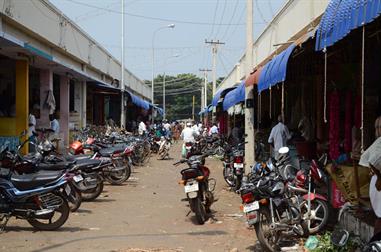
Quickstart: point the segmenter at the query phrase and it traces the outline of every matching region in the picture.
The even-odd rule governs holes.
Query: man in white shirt
[[[138,131],[139,135],[145,135],[147,130],[145,123],[142,121],[141,120],[138,127]]]
[[[28,131],[28,135],[29,137],[33,135],[33,132],[35,132],[36,122],[36,116],[39,117],[40,109],[39,105],[38,104],[34,104],[32,110],[30,113],[28,119],[28,127],[29,125]]]
[[[183,139],[184,143],[188,142],[192,142],[192,144],[195,140],[195,137],[199,135],[198,134],[197,132],[193,130],[192,125],[191,123],[187,123],[185,128],[182,130],[181,135],[181,139]]]
[[[278,118],[278,124],[273,127],[271,131],[270,136],[267,142],[273,146],[273,156],[276,158],[278,156],[278,152],[281,147],[283,147],[287,146],[287,141],[292,138],[291,137],[291,136],[286,125],[283,124],[283,120],[281,115],[279,115]]]
[[[165,120],[163,126],[166,132],[165,132],[167,137],[169,137],[171,134],[171,124],[169,124],[167,120]]]
[[[54,134],[59,134],[60,128],[58,120],[57,120],[55,115],[54,114],[50,114],[49,116],[50,122],[50,127],[54,132]]]
[[[215,122],[211,128],[210,127],[209,134],[210,136],[215,135],[217,135],[219,132],[218,128]]]

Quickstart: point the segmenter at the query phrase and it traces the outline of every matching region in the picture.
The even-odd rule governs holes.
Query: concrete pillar
[[[16,63],[16,121],[16,135],[18,135],[24,130],[28,129],[29,105],[29,66],[28,61],[24,60],[17,60]],[[28,145],[25,145],[22,150],[23,154],[28,152]]]
[[[247,142],[245,145],[245,158],[246,168],[245,172],[246,174],[250,172],[250,165],[253,165],[255,160],[255,155],[254,148],[255,144],[254,133],[255,135],[254,128],[254,108],[247,108],[246,106],[245,113],[245,134],[246,136],[245,141]],[[250,74],[251,70],[253,66],[253,0],[246,0],[247,23],[246,24],[246,44],[245,67],[245,75],[247,79]],[[245,87],[245,96],[246,100],[249,99],[253,99],[253,86]]]
[[[60,125],[60,133],[63,137],[63,142],[65,148],[69,143],[69,101],[70,87],[69,78],[66,76],[61,76],[60,79],[60,117],[59,121]]]
[[[53,92],[53,72],[49,69],[41,69],[40,72],[40,118],[36,124],[40,127],[50,128],[49,114],[50,113],[49,109],[44,106],[45,101],[49,90]]]
[[[82,91],[81,98],[81,128],[86,127],[86,121],[87,109],[86,111],[87,105],[86,101],[87,99],[87,86],[86,81],[83,81],[81,84]]]

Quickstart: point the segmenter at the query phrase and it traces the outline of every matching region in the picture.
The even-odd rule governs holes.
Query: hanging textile
[[[53,114],[55,111],[56,107],[56,103],[54,95],[52,90],[48,90],[50,91],[47,91],[47,95],[45,101],[44,106],[49,109],[49,114]]]
[[[340,143],[340,134],[339,136],[340,130],[339,122],[340,120],[340,109],[339,105],[340,97],[337,91],[333,91],[330,95],[329,100],[329,152],[330,158],[334,160],[338,158],[340,154],[340,149],[339,151]]]
[[[352,150],[352,94],[349,90],[346,94],[345,107],[345,123],[344,128],[345,132],[344,143],[344,149],[345,153],[350,153]]]

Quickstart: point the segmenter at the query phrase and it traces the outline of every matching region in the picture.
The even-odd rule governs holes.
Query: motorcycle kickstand
[[[186,215],[187,218],[192,212],[192,210],[190,210]]]

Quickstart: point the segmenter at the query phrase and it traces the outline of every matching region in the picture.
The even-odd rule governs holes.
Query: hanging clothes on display
[[[336,160],[340,155],[340,122],[340,106],[339,108],[340,102],[340,97],[337,91],[333,91],[330,95],[329,100],[329,154],[331,159]]]
[[[352,101],[352,94],[349,90],[346,94],[345,103],[345,122],[344,129],[345,131],[344,136],[345,134],[344,141],[344,150],[346,153],[350,153],[352,149]]]

